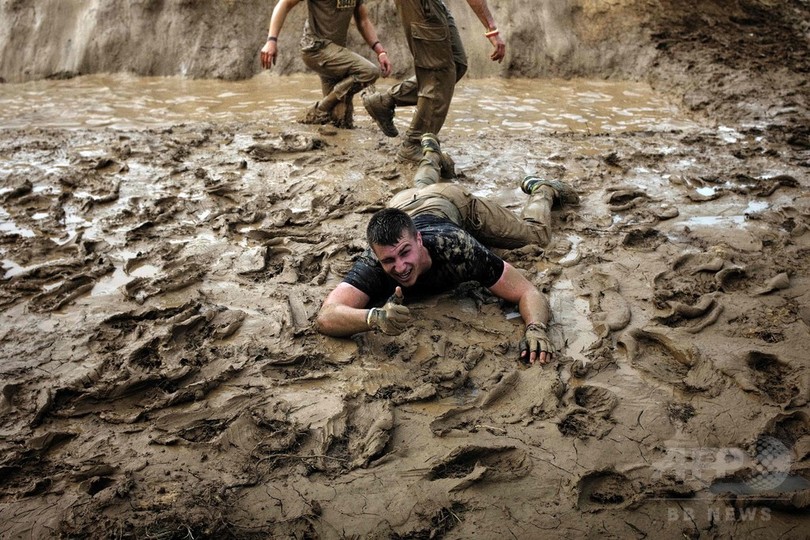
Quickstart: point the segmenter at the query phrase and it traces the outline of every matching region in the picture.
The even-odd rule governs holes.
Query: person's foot
[[[424,133],[420,139],[420,144],[423,151],[424,152],[432,151],[440,154],[441,152],[440,144],[438,140],[434,134],[430,133]]]
[[[579,196],[573,188],[567,183],[560,180],[555,180],[543,179],[533,175],[529,175],[522,180],[520,186],[522,191],[527,194],[531,195],[541,186],[546,186],[551,187],[554,191],[554,198],[561,203],[576,205],[579,204]]]
[[[353,108],[351,98],[349,98],[340,101],[332,110],[330,114],[330,118],[333,125],[338,128],[347,129],[354,129],[353,116]]]
[[[397,153],[397,159],[400,161],[407,161],[417,163],[421,161],[424,156],[422,148],[420,145],[410,140],[405,139],[401,144]]]
[[[329,111],[324,111],[319,108],[319,103],[315,103],[314,105],[306,110],[303,115],[298,121],[303,124],[328,124],[331,120],[331,115]]]
[[[440,176],[445,179],[456,178],[455,169],[455,164],[452,158],[445,152],[441,151],[440,143],[435,135],[430,133],[426,133],[421,136],[420,141],[421,146],[424,156],[429,152],[434,152],[440,155]]]
[[[384,134],[388,137],[396,137],[399,133],[393,122],[395,105],[392,98],[388,94],[366,91],[361,95],[364,106],[368,113],[375,121]]]

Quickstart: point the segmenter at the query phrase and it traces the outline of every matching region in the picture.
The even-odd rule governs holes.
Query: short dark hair
[[[410,216],[402,210],[394,208],[386,208],[376,212],[371,218],[367,227],[366,235],[369,245],[393,246],[397,244],[406,231],[412,236],[416,236],[417,232],[416,228]]]

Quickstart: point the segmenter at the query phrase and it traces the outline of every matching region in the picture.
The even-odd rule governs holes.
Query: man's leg
[[[511,249],[530,244],[547,245],[551,239],[550,216],[553,203],[557,201],[573,204],[578,204],[578,196],[571,186],[559,180],[547,180],[528,175],[521,183],[521,188],[529,197],[525,205],[520,218],[510,210],[494,202],[474,196],[459,186],[452,184],[435,184],[422,189],[420,195],[429,194],[446,198],[458,208],[461,216],[461,226],[484,244],[491,247]]]
[[[399,133],[393,122],[396,107],[409,106],[417,106],[420,98],[420,85],[416,75],[394,85],[386,92],[368,92],[363,94],[363,103],[368,113],[376,122],[385,135],[389,137],[396,137]],[[458,82],[467,71],[467,57],[456,25],[452,15],[442,1],[433,0],[429,2],[432,13],[430,23],[440,24],[446,28],[450,49],[446,54],[451,55],[455,70],[454,83]],[[428,17],[424,12],[420,12],[412,6],[406,6],[402,3],[399,8],[405,31],[416,67],[425,62],[417,57],[422,54],[419,44],[415,48],[410,26],[411,22],[425,23]],[[419,159],[416,145],[419,133],[414,133],[407,138],[411,140],[407,146],[414,161]],[[427,128],[422,132],[437,134],[443,125],[446,116],[446,112],[439,122]],[[442,87],[449,87],[448,80],[442,79]],[[451,86],[449,94],[447,109],[453,93]],[[443,69],[448,69],[448,65],[444,64]]]
[[[471,196],[467,208],[459,207],[465,219],[465,228],[486,245],[494,247],[511,249],[529,244],[547,245],[551,238],[551,209],[555,201],[578,205],[579,197],[570,185],[559,180],[548,180],[528,175],[521,181],[521,188],[529,197],[519,219],[509,210],[493,202]],[[458,202],[463,204],[467,199]]]
[[[351,113],[352,109],[351,102],[355,93],[376,81],[380,74],[379,68],[364,58],[343,47],[331,43],[316,51],[303,53],[303,59],[305,64],[320,75],[325,97],[308,110],[303,123],[326,123],[331,121],[339,127],[352,127]]]
[[[419,83],[419,95],[416,107],[409,127],[397,155],[400,159],[410,161],[420,161],[422,157],[421,136],[428,133],[435,133],[442,127],[447,116],[454,91],[455,69],[430,69],[417,67],[416,70]]]
[[[520,218],[510,210],[494,202],[474,196],[461,186],[446,183],[428,187],[433,193],[449,200],[458,208],[462,218],[461,226],[488,247],[511,249],[529,244],[548,245],[551,236],[549,215],[553,197],[547,199],[545,193],[532,195],[526,205],[532,207],[530,213]]]

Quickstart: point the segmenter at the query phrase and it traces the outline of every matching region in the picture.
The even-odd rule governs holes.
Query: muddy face
[[[421,234],[417,232],[415,236],[405,233],[394,246],[372,245],[372,249],[385,272],[402,286],[407,287],[413,286],[420,275],[430,268],[430,257],[422,243]]]

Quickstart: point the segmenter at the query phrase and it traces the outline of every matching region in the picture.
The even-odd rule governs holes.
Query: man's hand
[[[392,72],[393,67],[388,57],[387,53],[384,51],[378,55],[378,60],[380,67],[381,75],[384,77],[388,77]]]
[[[403,333],[407,327],[407,323],[412,319],[408,308],[402,305],[403,296],[401,288],[398,286],[393,294],[382,308],[370,308],[366,321],[370,329],[378,329],[385,334],[394,336]]]
[[[520,344],[520,360],[527,361],[533,365],[537,360],[541,364],[545,364],[551,360],[554,352],[554,348],[547,335],[546,329],[544,324],[533,323],[526,326],[525,337]]]
[[[275,64],[277,56],[277,42],[274,40],[267,40],[264,46],[261,50],[260,55],[261,60],[261,64],[264,69],[269,69]]]
[[[490,56],[491,60],[501,63],[505,56],[506,45],[499,35],[495,34],[488,38],[494,48],[494,50]]]

